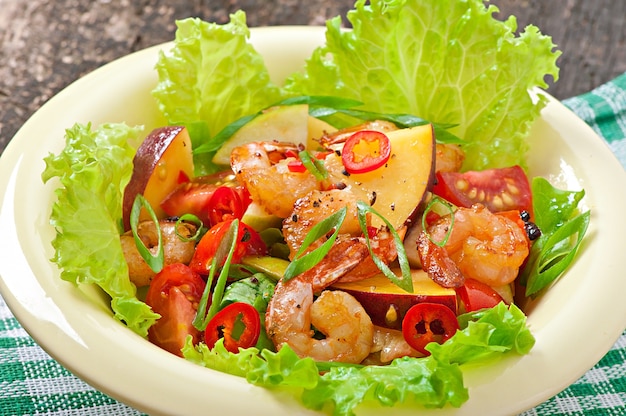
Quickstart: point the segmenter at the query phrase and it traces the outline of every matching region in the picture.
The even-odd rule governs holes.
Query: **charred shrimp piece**
[[[195,245],[193,240],[185,241],[196,233],[196,226],[190,223],[178,222],[173,219],[165,219],[158,221],[161,232],[164,252],[164,265],[179,263],[187,264],[193,256]],[[122,235],[120,239],[124,256],[128,265],[130,280],[138,287],[149,285],[152,279],[156,274],[147,264],[138,251],[132,232],[128,231]],[[152,254],[156,254],[158,246],[158,235],[154,221],[145,221],[138,224],[137,229],[138,236]]]

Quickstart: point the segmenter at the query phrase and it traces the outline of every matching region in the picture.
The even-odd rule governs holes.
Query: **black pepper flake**
[[[293,214],[291,218],[291,219],[293,222],[297,222],[298,221],[298,217],[297,214]]]
[[[530,221],[530,214],[527,210],[520,211],[520,217],[524,223],[524,229],[529,239],[533,241],[539,238],[542,234],[540,229],[534,222]]]
[[[372,206],[374,205],[376,201],[377,195],[376,191],[373,191],[371,196],[370,199],[370,206]]]
[[[342,170],[342,174],[345,176],[349,177],[350,175],[349,171],[348,173],[347,170],[343,169],[345,170]]]
[[[341,151],[339,150],[335,150],[335,154],[338,156],[341,156]]]
[[[318,207],[320,206],[320,202],[318,201],[314,201],[313,203],[313,207],[317,208]]]
[[[542,234],[541,230],[540,229],[535,223],[528,221],[529,222],[525,222],[524,227],[528,237],[531,241],[533,241],[539,238]]]
[[[339,190],[342,190],[348,187],[347,186],[345,183],[341,182],[335,185],[335,188]]]
[[[524,210],[520,212],[520,217],[522,220],[522,221],[526,222],[530,221],[530,215],[528,211]]]
[[[391,211],[395,211],[395,203],[392,203],[390,206]]]

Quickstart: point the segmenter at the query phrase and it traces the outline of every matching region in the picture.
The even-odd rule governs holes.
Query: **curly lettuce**
[[[183,351],[185,358],[199,365],[246,378],[252,384],[272,388],[280,387],[298,396],[306,407],[317,410],[332,408],[333,416],[352,416],[358,406],[375,404],[381,406],[393,406],[400,403],[411,403],[428,408],[441,408],[447,405],[459,408],[468,398],[468,392],[463,383],[462,367],[467,364],[485,363],[508,351],[523,354],[528,353],[536,341],[526,326],[526,316],[515,305],[507,306],[501,303],[495,307],[460,316],[461,330],[443,344],[430,343],[427,348],[432,355],[422,358],[400,357],[387,366],[364,366],[335,363],[317,363],[311,358],[299,358],[289,346],[284,346],[277,352],[249,348],[234,354],[227,351],[220,340],[212,350],[203,343],[193,346],[190,337]]]
[[[61,186],[54,191],[58,199],[53,203],[50,221],[58,232],[52,242],[55,252],[53,260],[61,270],[61,279],[78,284],[97,284],[111,297],[111,306],[116,318],[125,323],[130,329],[143,336],[158,317],[149,306],[137,299],[135,286],[130,280],[120,241],[123,191],[130,178],[133,158],[136,150],[130,143],[136,143],[141,129],[121,124],[105,124],[94,130],[88,125],[76,124],[66,131],[66,146],[58,155],[50,154],[45,158],[46,167],[42,175],[43,182],[58,178]]]
[[[457,124],[452,132],[468,142],[464,147],[467,156],[464,169],[479,170],[490,167],[503,167],[518,164],[525,166],[528,146],[525,140],[531,125],[545,104],[545,99],[541,97],[535,102],[528,91],[536,87],[548,87],[544,79],[547,74],[558,80],[556,60],[560,54],[554,47],[550,37],[542,35],[537,27],[530,25],[518,36],[514,35],[518,25],[514,16],[500,22],[491,15],[499,10],[493,4],[486,7],[482,0],[448,0],[426,1],[388,0],[358,0],[347,16],[354,30],[343,31],[341,17],[327,21],[326,44],[316,49],[308,61],[304,72],[295,74],[287,80],[286,90],[293,95],[334,95],[362,101],[366,110],[384,113],[409,113],[434,122]]]
[[[178,21],[174,47],[168,52],[161,52],[156,67],[160,80],[153,92],[160,110],[170,125],[184,125],[188,128],[194,149],[209,140],[229,124],[238,119],[266,108],[281,98],[281,91],[271,80],[262,56],[248,42],[250,31],[246,24],[246,16],[242,10],[231,15],[230,23],[222,25],[206,22],[196,18],[190,18]],[[196,157],[196,167],[199,174],[210,173],[217,168],[210,162],[214,153]]]

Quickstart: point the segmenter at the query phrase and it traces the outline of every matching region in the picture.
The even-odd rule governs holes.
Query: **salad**
[[[251,383],[295,393],[306,407],[350,415],[363,401],[387,406],[410,401],[426,407],[460,406],[469,397],[462,378],[462,366],[481,364],[505,352],[528,353],[535,341],[516,302],[540,294],[567,269],[585,233],[590,213],[577,211],[585,192],[556,190],[543,178],[527,178],[525,137],[546,100],[527,91],[545,86],[544,75],[558,76],[552,41],[532,25],[516,38],[514,17],[501,23],[490,16],[496,9],[481,2],[358,1],[348,16],[354,30],[342,31],[339,17],[328,21],[326,43],[315,51],[301,72],[291,75],[282,86],[272,83],[260,55],[249,44],[244,12],[233,13],[230,23],[221,26],[194,19],[179,21],[174,49],[160,56],[154,96],[169,125],[148,133],[124,124],[76,125],[67,130],[65,151],[47,158],[43,181],[58,177],[61,183],[50,219],[58,232],[53,244],[62,279],[78,283],[95,283],[111,296],[112,312],[129,328],[167,350],[199,364],[246,378]],[[451,246],[478,238],[484,232],[506,236],[508,243],[479,264],[503,261],[491,277],[464,262],[465,246],[455,253]],[[343,308],[353,312],[332,314]]]

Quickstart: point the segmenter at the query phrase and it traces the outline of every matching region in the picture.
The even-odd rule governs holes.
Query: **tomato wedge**
[[[382,132],[371,130],[359,130],[348,138],[345,143],[342,152],[342,162],[347,172],[354,174],[370,172],[384,165],[389,160],[391,153],[391,143],[388,137]]]
[[[477,203],[484,204],[491,212],[497,212],[510,210],[527,211],[532,214],[532,196],[529,181],[523,169],[517,165],[512,167],[489,169],[481,171],[453,172],[436,172],[437,181],[433,188],[433,193],[449,201],[455,205],[468,208]]]
[[[461,301],[465,312],[471,312],[486,308],[491,308],[503,301],[503,298],[492,288],[488,285],[477,280],[466,278],[463,286],[456,289],[457,294]]]
[[[238,353],[239,348],[249,348],[254,346],[259,338],[261,328],[259,312],[251,305],[244,302],[235,302],[225,307],[216,314],[209,322],[205,330],[205,342],[208,347],[212,349],[220,338],[224,338],[224,347],[229,351],[233,353]]]
[[[454,312],[446,306],[435,303],[423,302],[413,306],[408,310],[403,319],[402,326],[402,330],[404,338],[411,347],[426,355],[431,355],[425,348],[430,342],[443,343],[453,335],[459,328],[458,321]]]
[[[251,202],[249,192],[233,178],[232,172],[222,172],[212,175],[198,177],[180,184],[160,203],[161,207],[168,216],[179,217],[185,214],[192,214],[196,216],[203,222],[205,226],[210,227],[223,220],[224,215],[228,214],[240,219]],[[219,196],[213,196],[217,191]]]
[[[187,266],[180,263],[176,263],[164,267],[153,279],[149,287],[146,297],[146,302],[153,310],[162,316],[148,329],[148,339],[156,345],[178,356],[182,356],[181,350],[188,335],[192,335],[194,343],[199,342],[201,332],[192,326],[192,322],[196,314],[197,308],[205,287],[205,281]]]
[[[234,219],[218,223],[207,231],[198,244],[191,260],[189,266],[193,271],[202,275],[208,275],[213,258],[221,242],[225,237]],[[244,223],[240,222],[236,245],[231,262],[233,264],[239,263],[244,256],[251,255],[263,255],[267,254],[267,247],[258,233],[253,229]]]

